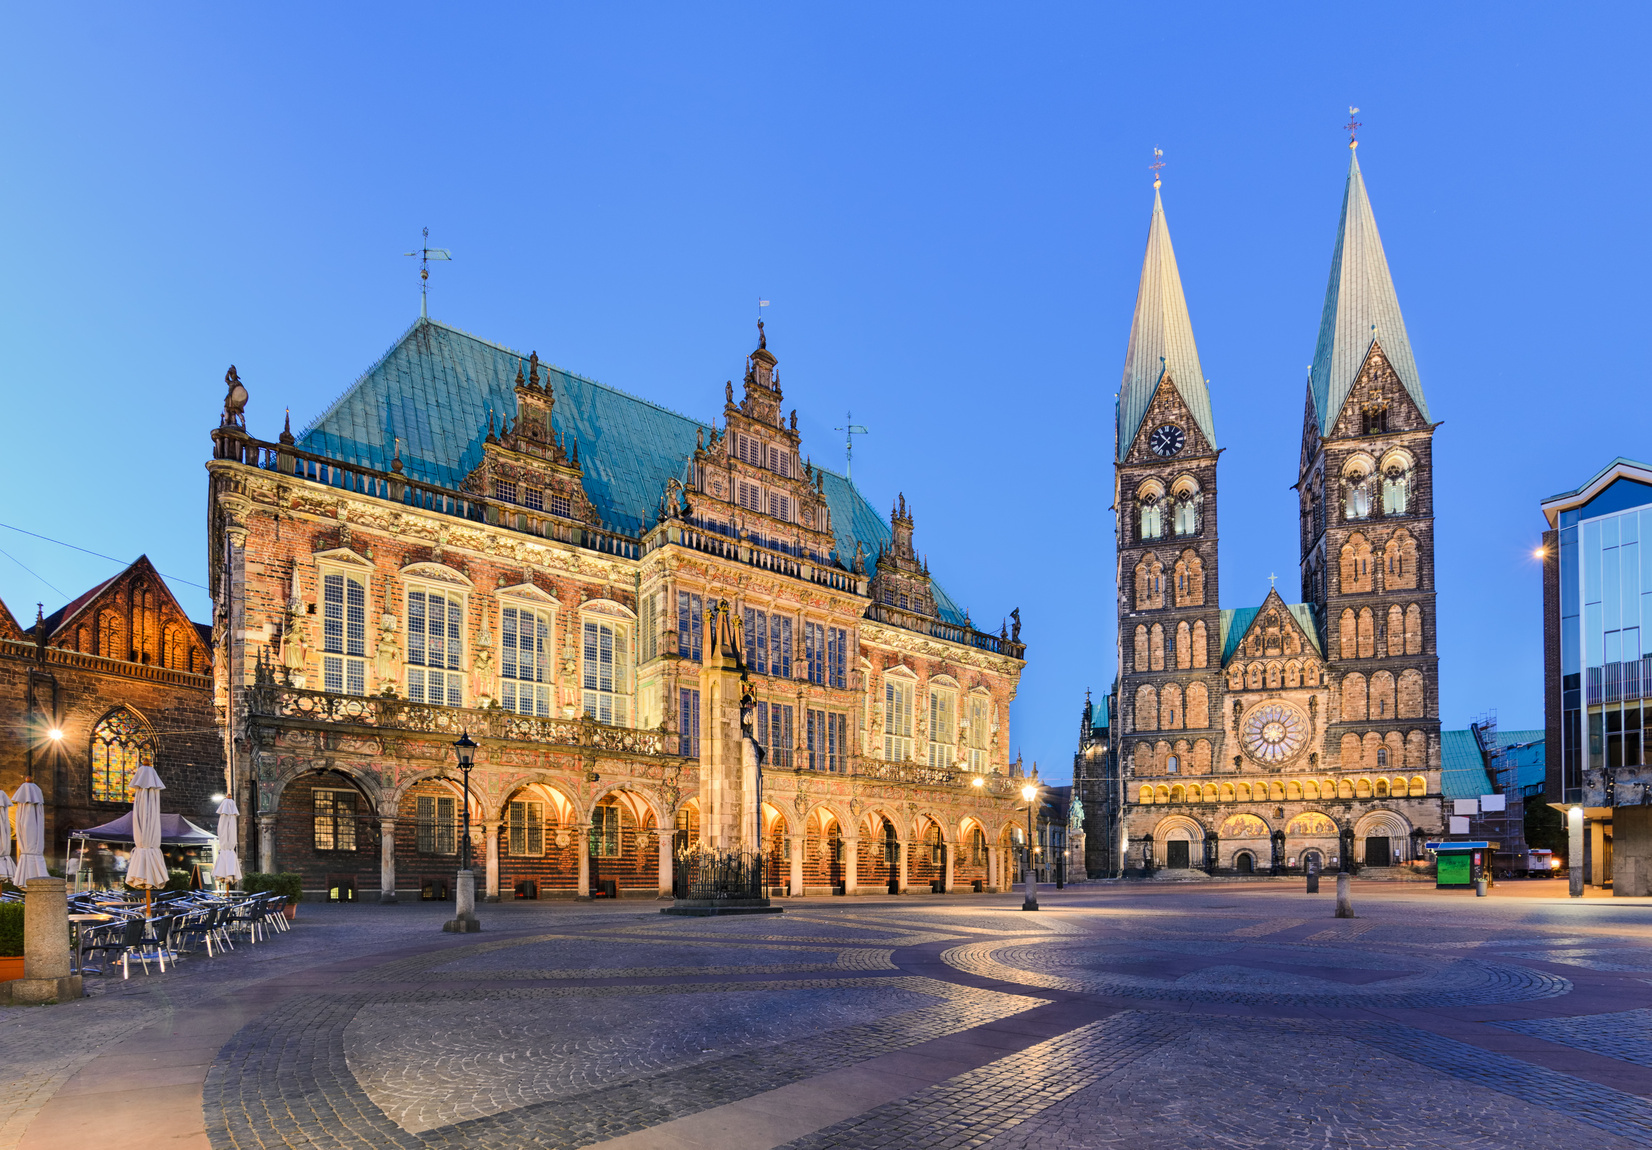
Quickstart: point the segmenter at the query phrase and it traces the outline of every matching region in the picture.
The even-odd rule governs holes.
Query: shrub
[[[240,884],[242,890],[251,893],[271,892],[287,896],[290,902],[297,903],[302,899],[302,876],[296,872],[252,872],[245,874]]]
[[[17,902],[0,903],[0,957],[21,957],[24,953],[24,904]]]

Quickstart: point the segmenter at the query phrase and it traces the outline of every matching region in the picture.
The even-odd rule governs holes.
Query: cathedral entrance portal
[[[1169,869],[1190,869],[1190,843],[1184,839],[1176,839],[1166,842],[1167,859],[1166,864]]]

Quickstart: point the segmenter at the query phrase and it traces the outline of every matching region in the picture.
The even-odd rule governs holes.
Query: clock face
[[[1164,424],[1155,429],[1150,435],[1149,446],[1154,453],[1162,457],[1170,457],[1179,453],[1185,445],[1185,435],[1180,428],[1172,424]]]
[[[1268,703],[1254,710],[1243,723],[1241,740],[1245,750],[1254,758],[1268,766],[1288,760],[1301,750],[1306,740],[1307,725],[1299,711],[1283,703]]]

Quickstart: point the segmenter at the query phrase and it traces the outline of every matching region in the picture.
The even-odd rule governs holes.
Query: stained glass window
[[[124,708],[114,712],[101,721],[94,730],[91,747],[91,795],[94,802],[130,802],[132,798],[132,781],[141,766],[154,766],[154,739],[135,714]]]

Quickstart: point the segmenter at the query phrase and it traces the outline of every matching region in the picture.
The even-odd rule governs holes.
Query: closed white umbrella
[[[239,881],[243,876],[235,845],[238,841],[238,808],[233,798],[227,797],[217,807],[218,821],[217,826],[218,852],[211,873],[214,879],[228,882]]]
[[[166,788],[152,766],[143,765],[134,778],[133,825],[135,848],[130,859],[125,881],[128,886],[152,889],[164,888],[170,876],[160,846],[162,834],[160,814],[160,791]]]
[[[22,888],[32,879],[50,877],[43,855],[44,845],[44,826],[43,795],[38,785],[26,780],[11,797],[17,808],[16,817],[18,856],[13,883]]]
[[[11,805],[10,797],[0,790],[0,880],[14,880],[15,868],[12,858],[12,838],[10,822],[6,812]]]

